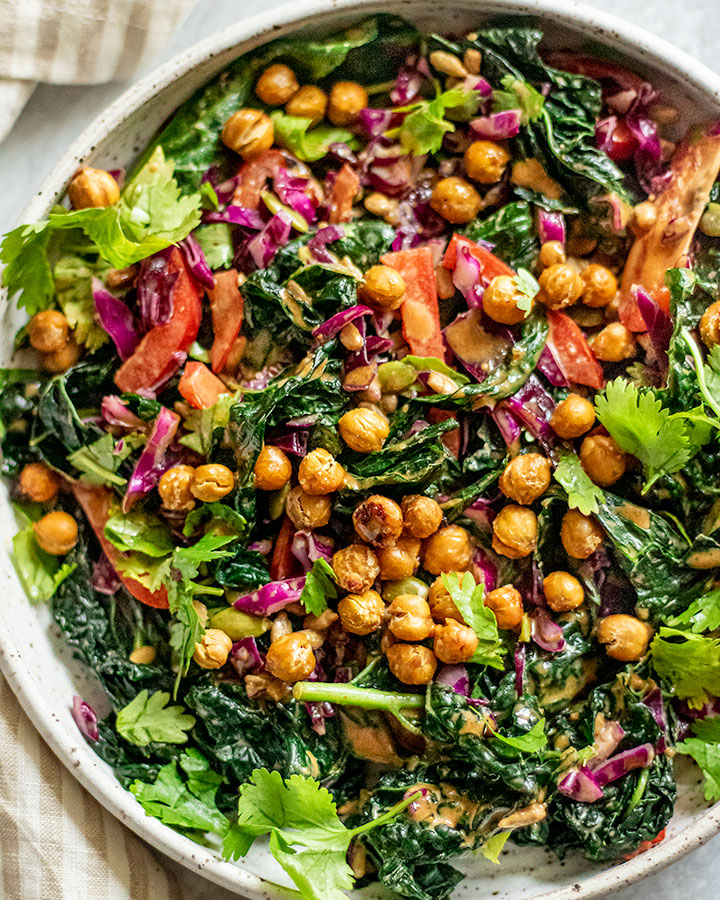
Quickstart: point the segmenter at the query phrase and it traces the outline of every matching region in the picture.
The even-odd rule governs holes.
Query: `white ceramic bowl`
[[[720,77],[667,43],[630,24],[567,0],[395,0],[381,3],[352,0],[303,0],[235,24],[175,57],[125,93],[77,139],[24,212],[21,222],[40,220],[59,197],[79,163],[91,162],[109,169],[125,165],[135,157],[170,113],[188,96],[239,55],[269,40],[298,29],[330,31],[377,11],[398,13],[427,30],[459,32],[470,30],[492,15],[533,15],[544,28],[547,42],[559,48],[577,48],[591,42],[604,45],[663,90],[681,112],[681,126],[720,117]],[[291,896],[282,886],[290,884],[264,848],[255,849],[240,865],[231,864],[152,819],[116,781],[112,773],[83,740],[69,712],[74,692],[102,707],[103,699],[96,683],[71,656],[44,608],[30,608],[15,576],[8,553],[15,525],[8,499],[3,490],[0,507],[0,666],[31,720],[64,764],[106,808],[158,849],[216,883],[251,898],[285,900]],[[594,865],[574,855],[561,864],[550,852],[527,848],[511,848],[498,867],[474,858],[459,864],[468,876],[455,891],[457,898],[491,894],[501,900],[577,900],[606,894],[680,858],[720,831],[720,805],[711,810],[702,802],[699,772],[685,765],[680,772],[680,788],[676,811],[663,843],[631,860],[614,866]],[[18,316],[8,308],[3,322],[3,365],[8,363]],[[383,893],[376,887],[363,892],[371,897]]]

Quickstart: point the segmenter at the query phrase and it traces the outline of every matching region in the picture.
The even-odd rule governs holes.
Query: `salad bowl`
[[[346,27],[375,12],[396,13],[425,31],[466,32],[497,16],[530,18],[544,30],[546,47],[559,50],[592,49],[626,65],[652,83],[681,113],[675,129],[678,137],[694,124],[720,118],[720,78],[671,46],[633,26],[571,2],[494,0],[478,3],[417,0],[394,0],[384,3],[337,0],[332,5],[304,0],[241,22],[183,52],[126,92],[82,134],[61,160],[23,214],[22,221],[40,220],[62,198],[66,185],[80,164],[115,170],[135,159],[174,109],[240,55],[272,39],[292,34],[311,35]],[[264,846],[257,846],[239,865],[224,861],[215,849],[202,847],[146,815],[140,805],[115,779],[111,771],[83,741],[71,712],[73,694],[81,696],[103,713],[103,695],[61,639],[44,606],[30,606],[14,572],[10,555],[16,526],[9,498],[3,492],[0,501],[3,602],[0,606],[0,666],[29,717],[64,764],[102,804],[141,837],[172,858],[211,881],[246,897],[285,900],[291,883]],[[563,862],[544,850],[517,847],[503,854],[500,867],[476,857],[463,860],[458,867],[466,876],[453,896],[468,897],[491,893],[502,900],[565,900],[603,896],[671,863],[720,832],[720,811],[703,802],[696,769],[678,765],[679,796],[664,842],[620,864],[591,863],[570,854]],[[6,304],[3,332],[3,363],[10,365],[14,334],[22,321]],[[380,887],[364,888],[366,896],[383,896]]]

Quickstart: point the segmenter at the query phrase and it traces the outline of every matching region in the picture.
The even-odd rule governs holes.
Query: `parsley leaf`
[[[307,573],[305,583],[299,600],[304,606],[308,614],[319,616],[328,608],[327,599],[335,600],[339,594],[335,586],[336,577],[332,568],[324,558],[319,558],[314,562],[311,570]]]
[[[532,753],[543,749],[547,743],[547,738],[545,734],[545,720],[544,718],[535,723],[531,730],[525,734],[517,736],[505,736],[496,731],[492,732],[493,738],[521,752],[528,753]]]
[[[464,572],[461,579],[459,573],[442,574],[442,580],[444,585],[461,614],[466,624],[472,628],[479,640],[478,647],[470,661],[499,669],[505,667],[502,658],[505,651],[499,638],[497,620],[493,611],[484,605],[484,584],[476,584],[471,572]]]
[[[584,515],[590,515],[597,512],[599,503],[603,498],[603,491],[593,483],[583,469],[580,460],[576,454],[571,452],[561,452],[559,461],[553,474],[555,478],[565,490],[567,494],[568,506],[577,509]]]
[[[503,90],[494,90],[492,96],[492,108],[494,112],[519,109],[521,113],[521,124],[526,126],[529,122],[538,120],[542,115],[544,103],[544,97],[528,82],[517,79],[511,73],[501,79]]]
[[[134,450],[144,443],[144,438],[139,435],[129,435],[116,443],[113,435],[108,433],[95,441],[82,447],[68,455],[67,459],[78,470],[83,473],[81,480],[92,484],[103,485],[116,485],[122,487],[128,480],[117,474],[120,465]]]
[[[313,120],[309,118],[291,116],[279,111],[275,111],[269,114],[274,126],[276,143],[290,151],[299,159],[308,162],[318,161],[327,155],[330,145],[334,143],[345,143],[353,150],[358,149],[359,143],[352,133],[345,129],[325,124],[321,124],[313,127]]]
[[[540,287],[538,283],[531,273],[526,268],[518,268],[517,273],[512,280],[512,282],[520,296],[516,303],[517,307],[526,313],[526,318],[531,310],[532,302],[539,291]]]
[[[672,684],[677,697],[687,700],[691,708],[700,708],[709,700],[709,695],[720,696],[720,640],[667,627],[661,627],[650,646],[652,663],[658,674]]]
[[[692,729],[695,735],[675,745],[676,751],[681,754],[690,755],[702,770],[705,776],[705,782],[704,795],[706,800],[713,801],[720,800],[720,718],[714,717],[708,719],[697,721],[692,724]]]
[[[470,118],[477,110],[479,103],[479,93],[458,88],[453,88],[440,93],[431,100],[423,100],[394,111],[407,113],[401,125],[384,133],[388,137],[398,139],[405,151],[417,156],[436,152],[441,149],[444,134],[455,131],[455,125],[444,117],[448,109],[459,110],[462,118]]]
[[[686,610],[668,621],[668,625],[675,627],[689,624],[691,632],[697,633],[720,630],[720,590],[713,590],[693,601]]]
[[[152,742],[180,744],[187,741],[187,731],[195,725],[195,716],[185,713],[183,706],[166,706],[171,696],[164,691],[157,691],[150,696],[145,688],[131,702],[117,713],[116,728],[119,734],[128,741],[138,746],[145,746]]]
[[[110,268],[109,264],[99,256],[93,244],[86,241],[79,245],[77,241],[63,241],[63,251],[70,250],[58,259],[54,266],[53,275],[55,294],[58,304],[68,320],[76,340],[90,351],[94,351],[109,341],[108,332],[97,322],[92,286],[93,277],[103,279]],[[72,238],[74,232],[66,232],[65,236]]]

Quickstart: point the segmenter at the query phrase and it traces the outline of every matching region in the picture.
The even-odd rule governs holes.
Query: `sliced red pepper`
[[[454,233],[444,255],[442,265],[451,270],[455,268],[458,244],[466,245],[470,253],[481,265],[483,274],[487,279],[488,283],[494,278],[501,275],[508,275],[512,277],[516,274],[514,270],[487,249],[461,235]]]
[[[434,357],[444,360],[445,350],[443,337],[440,325],[436,282],[432,251],[428,246],[388,253],[381,257],[381,262],[399,272],[403,277],[405,284],[405,297],[400,310],[401,314],[403,334],[413,354],[424,357]]]
[[[272,581],[281,580],[294,576],[300,572],[300,563],[292,553],[292,544],[296,529],[289,518],[285,516],[275,541],[269,573]]]
[[[206,367],[205,363],[193,360],[186,363],[184,370],[178,385],[178,390],[185,400],[195,409],[207,409],[216,404],[220,396],[229,392],[225,384]]]
[[[548,310],[547,317],[549,328],[548,344],[552,345],[557,363],[563,374],[571,383],[588,386],[598,390],[603,386],[603,370],[578,325],[567,315],[558,311]]]
[[[244,301],[238,286],[238,274],[236,269],[215,274],[215,286],[208,290],[212,316],[214,339],[210,352],[212,372],[221,372],[224,368],[233,345],[243,324]]]
[[[664,840],[666,836],[666,830],[664,827],[653,840],[642,841],[639,845],[636,850],[631,853],[624,856],[624,860],[629,860],[650,849]]]
[[[104,528],[110,514],[113,496],[111,491],[105,487],[88,485],[76,481],[73,485],[74,495],[81,506],[104,552],[114,568],[122,553],[107,540],[104,534]],[[163,587],[153,593],[136,580],[125,576],[118,572],[118,576],[125,587],[134,598],[147,605],[156,608],[167,609],[169,604],[166,589]]]
[[[453,456],[458,460],[460,453],[460,428],[456,428],[440,436],[440,440]],[[428,410],[428,419],[432,424],[452,419],[457,420],[457,413],[450,410],[440,409],[436,407],[430,407]]]
[[[173,312],[169,321],[153,328],[145,335],[132,355],[122,365],[115,374],[115,383],[122,392],[136,392],[140,389],[151,389],[162,381],[163,377],[172,369],[175,356],[180,352],[185,352],[197,336],[202,316],[201,298],[202,292],[185,263],[181,251],[175,247],[168,259],[168,272],[178,272],[173,289]]]
[[[358,175],[346,162],[337,174],[331,190],[328,205],[328,223],[335,224],[349,221],[355,199],[360,189],[360,181]]]
[[[257,210],[260,204],[262,192],[265,188],[268,179],[273,178],[279,169],[285,165],[286,161],[282,151],[274,149],[265,151],[242,165],[238,173],[238,183],[233,194],[232,203],[248,209]]]

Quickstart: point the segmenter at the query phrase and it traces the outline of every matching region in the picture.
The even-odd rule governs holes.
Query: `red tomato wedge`
[[[269,571],[273,581],[286,579],[300,573],[300,564],[292,552],[292,544],[295,533],[295,529],[290,519],[285,515],[275,543]]]
[[[360,181],[358,175],[346,162],[337,174],[331,190],[328,205],[328,223],[335,224],[349,221],[354,201],[360,189]]]
[[[670,166],[671,175],[667,186],[654,202],[656,222],[646,231],[635,239],[628,256],[621,281],[619,315],[620,321],[631,331],[646,331],[646,326],[632,292],[633,286],[640,285],[660,302],[655,292],[664,289],[667,270],[678,266],[689,250],[698,224],[709,198],[709,194],[720,168],[720,134],[714,135],[706,133],[695,140],[681,143],[673,156]]]
[[[76,481],[72,486],[75,497],[83,509],[88,520],[104,552],[114,567],[121,554],[107,539],[104,534],[104,527],[109,517],[112,500],[112,492],[104,487],[87,485]],[[132,596],[148,606],[164,609],[168,608],[168,602],[167,593],[164,587],[155,592],[151,592],[136,580],[124,576],[118,573],[118,577]]]
[[[454,233],[444,255],[442,263],[444,267],[453,270],[456,264],[457,250],[459,244],[466,245],[470,253],[481,265],[483,274],[487,279],[488,283],[494,278],[501,275],[508,275],[512,277],[516,274],[514,270],[487,249],[463,236],[456,233]]]
[[[286,160],[282,151],[276,149],[265,151],[242,165],[238,173],[238,183],[233,195],[232,203],[248,209],[257,210],[260,204],[262,192],[265,188],[268,179],[274,177],[278,170],[285,165]]]
[[[179,274],[173,288],[173,312],[169,321],[153,328],[145,335],[132,355],[122,365],[115,374],[115,383],[122,392],[135,392],[139,389],[153,389],[173,367],[175,355],[179,352],[185,352],[197,336],[202,316],[201,291],[186,265],[181,250],[174,248],[168,262],[168,270]]]
[[[662,829],[654,839],[642,841],[639,845],[636,850],[631,853],[624,856],[624,860],[629,860],[650,849],[664,840],[666,836],[666,829]]]
[[[214,337],[210,353],[212,371],[216,373],[223,371],[233,345],[243,324],[244,301],[237,282],[238,274],[236,269],[215,274],[215,286],[207,292],[210,300]]]
[[[187,362],[178,385],[178,390],[185,400],[195,409],[207,409],[214,405],[222,394],[229,393],[226,385],[201,362],[192,360]]]
[[[444,360],[445,350],[443,337],[440,325],[436,282],[432,252],[429,247],[419,247],[412,249],[388,253],[381,257],[381,262],[399,272],[403,277],[405,284],[405,298],[400,309],[402,321],[403,334],[413,354],[424,357],[434,357]]]
[[[548,344],[552,345],[555,357],[563,375],[572,383],[591,387],[598,390],[603,386],[603,374],[602,367],[593,353],[581,329],[568,315],[557,311],[548,310],[547,319],[549,326]]]

